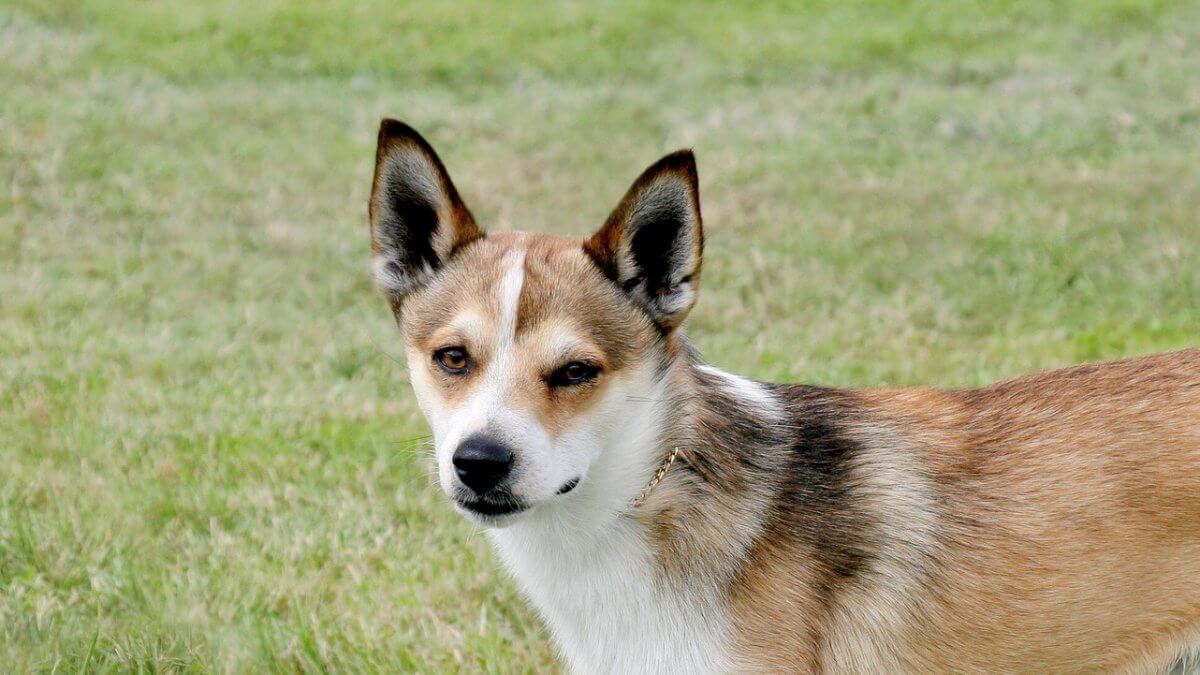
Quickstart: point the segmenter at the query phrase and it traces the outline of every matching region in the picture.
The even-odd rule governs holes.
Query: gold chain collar
[[[648,484],[632,502],[631,506],[635,508],[640,507],[654,489],[662,480],[668,471],[677,459],[680,453],[680,448],[676,445],[671,452],[659,467]]]

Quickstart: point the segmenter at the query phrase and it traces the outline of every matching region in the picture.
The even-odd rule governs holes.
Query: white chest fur
[[[723,671],[725,638],[728,624],[727,609],[711,592],[676,589],[655,574],[654,560],[638,523],[618,516],[607,528],[581,539],[580,533],[563,523],[534,518],[488,533],[514,576],[546,620],[564,657],[575,673],[707,673]]]

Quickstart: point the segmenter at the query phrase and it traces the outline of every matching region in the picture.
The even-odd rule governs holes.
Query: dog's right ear
[[[372,240],[373,268],[376,284],[396,310],[404,297],[424,284],[461,247],[484,236],[457,192],[444,166],[430,145],[412,127],[392,119],[383,119],[379,128],[375,170],[369,209]]]
[[[664,157],[644,171],[609,217],[602,228],[584,243],[584,249],[600,268],[635,304],[639,305],[665,334],[678,327],[693,306],[697,296],[703,244],[698,182],[695,158],[690,150],[681,150]]]

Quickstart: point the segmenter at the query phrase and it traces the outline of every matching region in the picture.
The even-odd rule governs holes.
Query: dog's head
[[[484,524],[503,524],[527,509],[574,501],[592,508],[625,503],[642,488],[647,473],[662,457],[661,420],[667,413],[667,370],[678,344],[675,332],[696,299],[702,251],[702,231],[695,163],[691,152],[681,151],[662,158],[641,175],[598,232],[586,240],[513,232],[486,234],[478,227],[430,145],[409,126],[387,119],[380,128],[370,209],[374,276],[403,330],[411,382],[433,431],[440,485],[463,513]]]

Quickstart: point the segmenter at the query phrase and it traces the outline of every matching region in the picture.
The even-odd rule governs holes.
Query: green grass
[[[480,220],[489,227],[583,234],[598,225],[635,174],[666,150],[693,145],[699,156],[708,238],[705,285],[689,331],[712,363],[755,377],[843,385],[974,385],[1039,368],[1200,344],[1200,3],[1186,1],[767,3],[449,3],[93,0],[0,0],[0,661],[10,670],[159,672],[546,671],[554,661],[544,633],[476,531],[453,515],[429,480],[425,430],[404,378],[399,335],[368,281],[365,206],[378,117],[405,118],[432,138]]]

